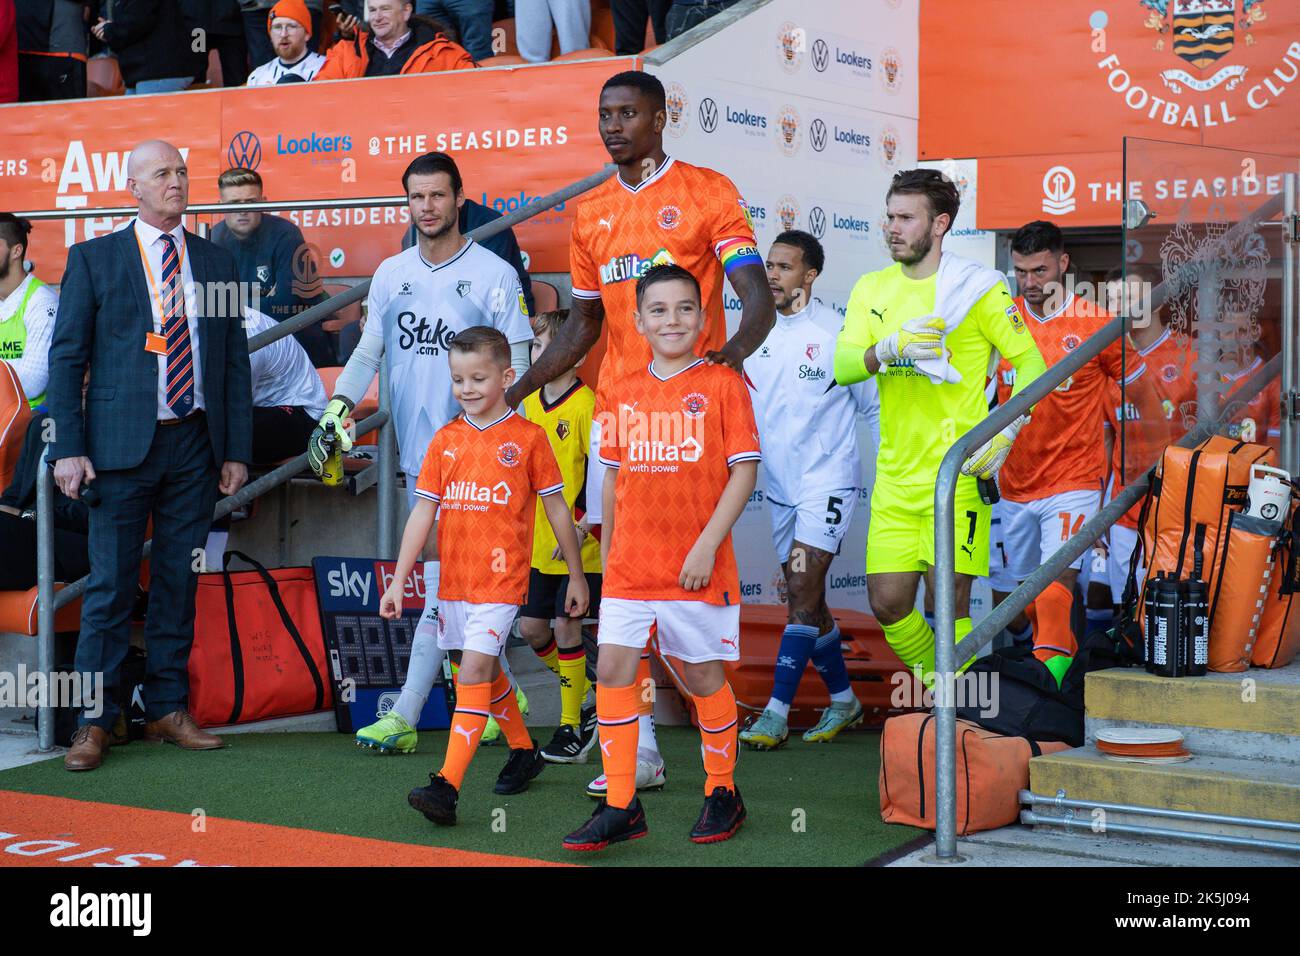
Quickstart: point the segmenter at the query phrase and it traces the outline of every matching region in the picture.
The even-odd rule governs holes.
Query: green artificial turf
[[[584,821],[595,807],[583,789],[599,771],[598,759],[586,765],[549,765],[525,794],[497,797],[491,789],[508,753],[503,746],[481,748],[465,780],[455,828],[436,827],[407,805],[406,794],[440,764],[447,732],[422,732],[417,754],[390,757],[356,748],[348,736],[318,733],[229,734],[226,750],[192,753],[170,746],[138,742],[114,749],[103,767],[91,773],[68,773],[57,758],[0,772],[0,788],[189,814],[198,807],[211,816],[401,842],[594,865],[830,865],[860,865],[920,835],[924,831],[881,823],[877,788],[879,732],[847,732],[830,745],[806,745],[794,735],[782,749],[762,754],[742,749],[736,777],[749,814],[741,833],[726,843],[697,847],[686,838],[703,801],[703,776],[698,733],[690,727],[660,727],[658,734],[670,781],[664,790],[643,795],[650,831],[646,838],[598,853],[574,853],[561,849],[561,838]]]

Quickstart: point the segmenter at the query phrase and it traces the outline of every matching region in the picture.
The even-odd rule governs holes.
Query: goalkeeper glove
[[[875,353],[881,366],[900,360],[915,362],[921,360],[941,358],[946,325],[943,319],[933,315],[909,320],[898,330],[876,344]]]
[[[1029,420],[1029,416],[1021,416],[1003,429],[968,458],[961,469],[962,474],[984,480],[994,479],[1010,452],[1017,434]]]
[[[346,402],[341,399],[335,398],[329,402],[317,426],[311,434],[307,451],[311,468],[317,477],[321,477],[327,460],[335,448],[327,441],[327,426],[333,422],[336,447],[345,453],[352,448],[353,443],[344,424],[344,418],[350,410]]]

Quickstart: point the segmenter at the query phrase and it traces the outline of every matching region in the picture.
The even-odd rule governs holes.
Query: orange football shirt
[[[762,266],[747,206],[731,181],[720,173],[668,157],[655,173],[634,188],[627,186],[617,174],[600,185],[578,206],[570,243],[572,294],[575,299],[602,299],[606,316],[607,348],[599,374],[599,385],[646,367],[652,358],[649,346],[634,326],[636,280],[653,265],[674,263],[688,270],[700,282],[706,327],[695,347],[699,356],[722,347],[727,338],[723,301],[723,276],[748,262]]]
[[[438,596],[441,600],[523,605],[527,594],[532,545],[536,496],[563,493],[563,479],[544,430],[511,411],[495,423],[481,429],[462,415],[436,432],[426,452],[417,482],[416,495],[440,505],[437,531],[441,570]]]
[[[1129,363],[1142,362],[1124,382],[1122,399],[1119,383],[1109,382],[1104,415],[1115,436],[1112,454],[1112,497],[1121,493],[1125,487],[1157,462],[1167,445],[1180,439],[1195,423],[1196,387],[1187,352],[1167,329],[1158,339],[1145,349],[1130,353]],[[1140,499],[1117,523],[1136,530],[1141,507]],[[1160,414],[1152,418],[1144,416],[1141,410],[1159,404]],[[1123,432],[1118,431],[1123,414]]]
[[[1117,340],[1034,407],[1031,420],[1020,432],[997,478],[1001,496],[1014,501],[1034,500],[1073,490],[1101,490],[1107,467],[1102,428],[1102,406],[1107,382],[1123,378],[1121,346]],[[1038,317],[1019,296],[1015,301],[1048,368],[1054,366],[1111,320],[1111,314],[1078,296],[1073,296],[1048,317]],[[1003,358],[998,371],[998,404],[1008,401],[1015,385],[1015,369]]]
[[[617,470],[613,532],[601,595],[642,600],[690,600],[719,605],[740,604],[739,577],[730,533],[718,548],[709,585],[697,591],[687,591],[677,583],[684,561],[712,516],[735,463],[761,460],[757,427],[748,390],[741,376],[728,368],[699,362],[663,380],[649,366],[611,382],[595,415],[601,423],[601,461]]]
[[[1231,398],[1264,363],[1263,357],[1257,355],[1248,367],[1236,373],[1220,373],[1221,380],[1229,385],[1224,403],[1225,409],[1231,413],[1232,426],[1228,431],[1229,436],[1242,441],[1270,445],[1276,448],[1280,445],[1280,417],[1281,411],[1280,376],[1274,378],[1247,404]]]

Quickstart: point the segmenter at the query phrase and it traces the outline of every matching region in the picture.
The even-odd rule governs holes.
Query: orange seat
[[[590,43],[593,48],[603,48],[609,51],[616,50],[614,18],[611,10],[607,8],[597,8],[593,7],[590,36]]]
[[[38,631],[37,588],[33,587],[25,591],[0,591],[0,633],[13,633],[36,637]],[[57,610],[55,617],[55,630],[59,632],[75,631],[79,629],[80,609],[80,598]],[[66,584],[56,583],[56,590],[62,589]]]
[[[378,411],[378,375],[376,375],[365,395],[352,411],[352,418],[358,422]],[[321,378],[327,396],[334,396],[337,380],[344,368],[335,366],[316,369]],[[377,445],[379,432],[375,430],[357,437],[356,445]]]
[[[544,280],[532,279],[532,290],[535,308],[535,312],[539,314],[543,312],[553,311],[558,308],[558,291],[555,286]]]
[[[528,62],[522,57],[516,54],[498,54],[487,60],[481,61],[481,66],[487,68],[501,66],[512,66],[523,65]]]
[[[332,318],[323,321],[320,326],[327,332],[338,332],[352,323],[361,320],[361,301],[358,300],[339,309]],[[325,284],[322,289],[332,297],[338,295],[352,287],[345,284]]]
[[[0,362],[0,490],[8,486],[12,479],[31,418],[31,410],[17,374],[9,362]]]
[[[606,58],[613,55],[610,50],[597,48],[588,48],[552,57],[552,62],[560,62],[580,60],[586,60],[596,58]]]
[[[96,57],[87,60],[88,95],[92,97],[123,95],[125,91],[125,85],[121,75],[118,62],[115,57]]]

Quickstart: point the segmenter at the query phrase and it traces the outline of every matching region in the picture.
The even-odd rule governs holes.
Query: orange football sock
[[[458,680],[456,709],[453,714],[445,759],[439,773],[459,791],[462,784],[465,773],[478,747],[483,730],[486,725],[492,685],[486,682],[477,684],[461,684]]]
[[[1029,621],[1031,629],[1031,634],[1036,638],[1039,628],[1037,609],[1035,602],[1031,601],[1026,607],[1024,612]]]
[[[501,671],[491,685],[491,698],[490,713],[497,721],[511,749],[532,749],[533,742],[519,707],[515,691],[509,678]]]
[[[642,652],[636,675],[635,683],[638,693],[638,713],[642,715],[652,715],[654,711],[654,693],[644,693],[652,684],[652,678],[650,668],[650,654],[648,650]]]
[[[607,802],[609,806],[624,809],[631,805],[635,795],[638,731],[638,707],[639,689],[637,685],[613,688],[598,683],[596,690],[598,724],[603,767],[607,782]]]
[[[737,727],[738,717],[736,700],[730,684],[725,682],[720,689],[707,697],[693,697],[704,750],[703,760],[706,772],[705,795],[710,795],[715,787],[721,786],[734,791],[734,771],[736,760]]]
[[[1077,644],[1071,625],[1071,612],[1073,604],[1073,593],[1058,581],[1053,581],[1036,599],[1038,622],[1034,639],[1034,656],[1044,662],[1057,655],[1073,656],[1077,649]]]

